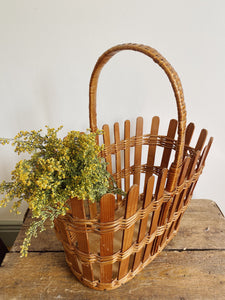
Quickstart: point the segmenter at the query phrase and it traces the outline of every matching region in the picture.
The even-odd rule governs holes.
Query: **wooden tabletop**
[[[6,300],[15,299],[77,299],[81,300],[88,299],[124,299],[180,299],[225,299],[225,219],[214,201],[207,200],[192,200],[190,205],[182,220],[179,232],[160,255],[133,279],[118,289],[107,291],[97,291],[84,286],[76,279],[65,262],[64,253],[60,244],[56,239],[54,231],[49,227],[33,241],[27,258],[20,258],[19,249],[30,221],[30,216],[26,217],[22,228],[10,253],[7,254],[0,268],[0,299]]]

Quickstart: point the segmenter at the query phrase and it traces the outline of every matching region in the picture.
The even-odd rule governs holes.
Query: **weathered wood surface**
[[[225,220],[215,203],[209,200],[192,200],[190,206],[182,219],[179,232],[162,253],[139,274],[130,281],[118,289],[110,291],[96,291],[82,285],[70,271],[65,261],[64,254],[50,227],[33,242],[28,257],[24,259],[19,259],[19,245],[22,241],[30,219],[27,218],[13,248],[13,252],[7,254],[0,269],[0,300],[21,299],[110,299],[225,299]]]
[[[0,299],[8,300],[15,299],[77,299],[81,300],[88,299],[124,299],[205,299],[225,299],[225,272],[224,268],[225,256],[225,251],[212,251],[203,251],[163,252],[139,274],[134,278],[123,286],[115,290],[109,291],[96,291],[84,286],[79,282],[75,278],[67,266],[62,252],[54,253],[30,253],[26,260],[19,259],[18,253],[8,254],[0,271],[1,276],[0,289]]]

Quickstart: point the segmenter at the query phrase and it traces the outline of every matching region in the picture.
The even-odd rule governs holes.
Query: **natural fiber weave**
[[[186,127],[186,113],[182,87],[178,75],[169,63],[155,50],[147,46],[132,44],[125,44],[111,48],[102,55],[97,62],[90,81],[90,126],[92,131],[97,130],[96,97],[98,79],[101,69],[113,55],[123,50],[131,50],[138,51],[152,58],[166,73],[174,91],[177,106],[178,120],[171,120],[169,126],[167,135],[158,135],[159,117],[153,117],[150,134],[143,134],[143,118],[137,118],[136,135],[130,136],[130,121],[124,122],[124,138],[120,139],[120,130],[118,122],[114,124],[114,143],[111,143],[109,125],[103,125],[103,141],[105,145],[102,155],[108,163],[107,169],[114,177],[119,187],[125,189],[128,194],[125,199],[118,195],[107,194],[102,197],[99,203],[92,203],[74,198],[70,200],[71,209],[66,216],[62,216],[55,220],[55,228],[58,239],[62,242],[65,252],[67,262],[75,276],[84,284],[92,288],[100,290],[114,289],[131,279],[137,274],[157,256],[177,233],[182,216],[187,208],[199,177],[205,165],[205,161],[213,140],[212,137],[204,148],[207,133],[206,129],[202,130],[195,147],[191,147],[190,143],[195,124],[191,123]],[[155,165],[155,158],[159,149],[163,149],[160,165]],[[146,149],[147,153],[147,162],[143,163],[142,155]],[[178,138],[174,138],[177,132]]]

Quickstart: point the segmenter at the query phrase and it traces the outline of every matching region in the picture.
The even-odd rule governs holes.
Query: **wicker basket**
[[[105,144],[103,155],[108,163],[108,171],[112,173],[119,187],[124,187],[128,193],[126,198],[109,194],[104,195],[98,203],[92,204],[82,200],[71,199],[71,210],[66,216],[55,219],[55,228],[58,239],[62,242],[65,252],[67,262],[75,276],[84,284],[92,288],[100,290],[108,290],[116,288],[131,279],[155,258],[175,235],[178,230],[181,218],[188,205],[199,177],[202,172],[213,139],[211,138],[202,151],[208,133],[204,128],[201,132],[195,147],[189,147],[195,124],[191,123],[186,127],[186,114],[182,88],[178,75],[172,67],[157,51],[150,47],[136,44],[122,44],[114,47],[105,52],[96,63],[90,82],[90,125],[93,132],[97,129],[96,109],[96,94],[98,78],[102,68],[113,55],[122,50],[131,50],[138,51],[152,58],[166,73],[174,91],[178,113],[178,122],[171,119],[167,135],[158,135],[159,117],[153,117],[150,134],[143,134],[143,118],[138,117],[136,124],[136,135],[131,137],[130,132],[130,121],[126,121],[124,127],[124,139],[120,138],[119,123],[114,123],[114,143],[110,141],[109,128],[108,124],[103,126],[104,133],[103,140]],[[156,154],[159,149],[163,149],[160,166],[154,164]],[[142,154],[147,148],[147,160],[143,163]],[[178,134],[178,139],[175,139],[176,130]],[[141,190],[140,182],[144,182]]]

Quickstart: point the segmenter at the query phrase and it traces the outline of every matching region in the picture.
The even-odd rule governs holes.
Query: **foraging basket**
[[[93,71],[90,82],[89,118],[92,132],[97,130],[96,100],[97,85],[100,71],[110,58],[120,51],[125,50],[132,50],[140,52],[152,58],[166,73],[174,91],[179,121],[171,120],[166,135],[158,135],[159,117],[153,117],[150,132],[143,135],[143,118],[138,117],[136,123],[136,134],[131,137],[130,128],[130,121],[124,121],[124,137],[121,139],[119,123],[114,123],[114,142],[110,136],[110,130],[108,125],[104,125],[103,141],[105,145],[102,155],[108,163],[107,169],[113,176],[119,188],[125,189],[127,196],[107,194],[102,197],[99,203],[92,203],[74,198],[70,200],[71,209],[65,216],[61,216],[55,220],[55,229],[57,237],[62,243],[65,251],[66,261],[74,274],[83,284],[98,290],[108,290],[116,288],[131,279],[153,260],[176,234],[182,217],[189,203],[199,177],[202,172],[213,139],[210,137],[208,144],[204,147],[207,131],[203,128],[195,146],[191,148],[190,143],[194,129],[194,124],[190,123],[186,128],[186,113],[182,87],[178,75],[164,57],[151,47],[135,44],[122,44],[114,47],[105,52],[98,60]],[[155,165],[155,159],[158,154],[162,152],[159,165]],[[143,162],[143,153],[146,153],[146,161]],[[176,131],[179,137],[175,138]]]

